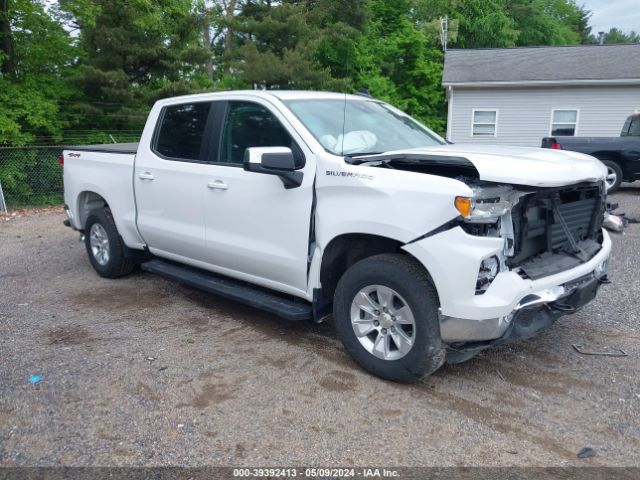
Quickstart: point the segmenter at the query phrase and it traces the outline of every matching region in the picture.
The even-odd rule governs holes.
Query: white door
[[[137,210],[137,223],[139,231],[152,252],[160,255],[165,254],[201,261],[206,260],[204,202],[209,192],[206,185],[208,145],[206,132],[210,129],[214,109],[211,101],[166,106],[160,114],[158,127],[151,146],[140,148],[136,157],[134,172],[134,185]]]
[[[244,101],[229,101],[227,106],[218,153],[218,161],[208,166],[207,181],[209,186],[204,203],[206,220],[206,241],[209,263],[226,272],[269,287],[291,292],[307,291],[307,264],[315,166],[315,159],[294,131],[284,126],[286,121],[279,112],[270,110],[268,104]],[[291,147],[304,175],[302,186],[287,190],[278,176],[243,171],[242,164],[246,148],[259,146]]]

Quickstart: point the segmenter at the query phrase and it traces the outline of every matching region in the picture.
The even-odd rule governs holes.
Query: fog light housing
[[[601,279],[606,277],[607,276],[608,266],[608,259],[605,260],[597,265],[594,271],[594,275],[597,279]]]
[[[481,263],[476,284],[476,294],[483,294],[489,287],[491,283],[497,275],[499,271],[499,261],[496,255],[483,260]]]

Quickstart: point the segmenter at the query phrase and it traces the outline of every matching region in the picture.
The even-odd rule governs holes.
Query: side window
[[[261,105],[252,102],[232,101],[229,105],[223,131],[220,149],[220,162],[242,165],[246,148],[254,147],[290,147],[294,153],[298,167],[302,167],[305,163],[302,153],[289,134],[276,117],[266,108]]]
[[[625,122],[622,129],[620,137],[621,136],[626,136],[630,135],[630,129],[632,121],[632,117],[628,117]]]
[[[636,136],[640,137],[640,117],[634,117],[632,121],[630,126],[628,135],[631,136]]]
[[[211,102],[194,103],[175,105],[165,107],[161,116],[161,122],[157,130],[154,148],[155,152],[164,157],[176,160],[192,160],[199,161],[203,159],[203,139],[210,108]]]

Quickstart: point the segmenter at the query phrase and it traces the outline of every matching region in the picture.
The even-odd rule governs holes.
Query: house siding
[[[509,88],[505,87],[477,88],[454,87],[449,104],[449,113],[448,140],[457,143],[484,143],[540,147],[542,138],[550,135],[552,110],[567,109],[579,110],[576,136],[618,136],[627,117],[636,110],[640,111],[640,86],[592,86],[590,87],[573,87]],[[473,110],[498,110],[497,136],[475,137],[471,135]]]

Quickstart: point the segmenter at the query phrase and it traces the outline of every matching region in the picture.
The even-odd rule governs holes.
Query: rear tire
[[[437,293],[421,265],[411,258],[401,254],[383,254],[364,259],[351,266],[339,281],[334,297],[334,317],[338,335],[349,354],[364,369],[382,378],[403,383],[413,383],[434,372],[444,363],[446,354],[440,336]]]
[[[607,194],[611,194],[618,190],[623,179],[623,173],[621,168],[619,164],[614,161],[606,159],[600,160],[607,168],[607,176],[606,180],[607,190]]]
[[[110,211],[105,209],[91,211],[85,223],[85,245],[89,259],[93,267],[100,276],[107,278],[118,278],[131,272],[137,264],[135,252],[126,247],[119,234]]]

